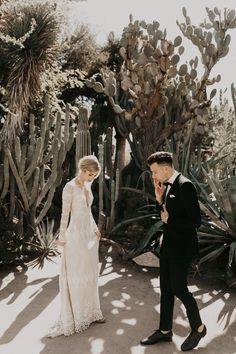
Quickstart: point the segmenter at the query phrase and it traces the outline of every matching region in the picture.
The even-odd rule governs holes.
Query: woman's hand
[[[60,246],[64,246],[66,243],[66,241],[62,239],[57,239],[56,242],[57,245]]]
[[[163,195],[165,190],[165,186],[161,183],[155,178],[153,180],[154,184],[155,192],[156,199],[159,204],[161,204]]]
[[[96,233],[95,234],[98,240],[102,239],[101,238],[101,234],[99,230],[98,230],[94,232]]]
[[[167,212],[166,207],[164,203],[163,206],[164,211],[161,211],[161,220],[165,223],[167,223],[169,215],[168,210]]]

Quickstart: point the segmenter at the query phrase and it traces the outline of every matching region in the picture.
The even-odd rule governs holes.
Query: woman
[[[95,222],[92,215],[91,208],[93,197],[91,190],[91,184],[100,172],[100,164],[95,156],[90,155],[82,158],[79,162],[79,174],[65,185],[62,196],[62,211],[58,244],[63,247],[61,270],[59,281],[61,304],[61,312],[58,320],[47,335],[49,337],[55,337],[63,334],[67,336],[71,335],[76,332],[80,332],[88,328],[92,322],[106,322],[101,311],[98,290],[98,246],[101,235]],[[70,220],[68,228],[67,227],[70,215]]]

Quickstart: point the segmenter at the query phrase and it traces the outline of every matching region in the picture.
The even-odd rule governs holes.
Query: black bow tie
[[[168,182],[167,182],[162,183],[166,186],[172,186],[172,183]]]

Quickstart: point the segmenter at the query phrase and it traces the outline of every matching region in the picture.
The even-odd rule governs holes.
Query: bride
[[[92,322],[97,322],[101,323],[106,322],[101,311],[98,290],[98,246],[101,235],[95,222],[92,215],[91,208],[93,197],[91,190],[91,184],[100,172],[100,164],[95,156],[91,155],[82,158],[79,162],[79,174],[65,185],[62,196],[62,212],[60,226],[60,234],[58,244],[63,247],[59,284],[61,304],[60,317],[47,335],[49,337],[55,337],[61,335],[69,336],[76,332],[80,332],[88,328]],[[70,220],[68,225],[69,215]]]

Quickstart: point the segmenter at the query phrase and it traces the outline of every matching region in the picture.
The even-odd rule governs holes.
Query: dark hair
[[[147,162],[148,166],[152,165],[153,163],[162,164],[166,164],[172,167],[173,165],[173,160],[172,153],[168,152],[160,151],[161,152],[156,152],[152,154],[148,157]]]

